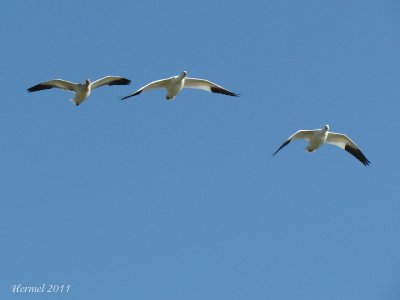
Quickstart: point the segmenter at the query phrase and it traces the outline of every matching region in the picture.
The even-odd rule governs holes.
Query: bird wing
[[[76,92],[78,84],[71,82],[59,79],[56,79],[52,80],[40,83],[27,89],[28,92],[33,92],[48,89],[54,88],[58,88],[71,91]]]
[[[101,86],[106,85],[112,86],[113,85],[129,85],[131,82],[131,80],[122,77],[114,76],[106,76],[106,77],[99,79],[95,81],[91,84],[91,88],[94,89]]]
[[[168,78],[166,79],[162,79],[155,81],[152,82],[144,86],[133,93],[129,95],[122,98],[121,100],[122,100],[138,95],[144,91],[147,91],[153,89],[162,88],[166,88],[168,85],[171,79],[172,78]]]
[[[210,92],[223,94],[236,97],[239,96],[239,95],[228,90],[214,83],[204,79],[193,78],[187,77],[184,84],[184,88],[188,88],[201,89]]]
[[[356,158],[362,163],[366,166],[367,166],[371,163],[370,162],[361,151],[358,147],[347,135],[338,133],[330,132],[329,131],[328,136],[326,142],[327,143],[337,146],[343,149],[348,152]]]
[[[298,131],[287,139],[272,155],[274,156],[275,155],[283,148],[291,142],[292,140],[297,139],[305,139],[309,140],[314,132],[314,130],[300,130]]]

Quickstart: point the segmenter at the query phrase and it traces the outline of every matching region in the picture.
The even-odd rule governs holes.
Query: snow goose
[[[358,147],[347,135],[339,133],[329,132],[329,125],[325,125],[322,129],[308,130],[300,130],[291,136],[273,153],[273,156],[277,154],[281,149],[287,145],[293,140],[299,139],[303,139],[308,140],[309,143],[306,149],[308,152],[312,152],[318,149],[322,144],[326,143],[334,145],[340,147],[348,152],[356,158],[367,167],[370,163],[370,162],[361,151]]]
[[[108,85],[110,86],[115,85],[128,85],[132,82],[130,80],[125,78],[114,76],[107,76],[91,83],[88,78],[83,84],[79,84],[59,79],[56,79],[40,83],[27,89],[28,92],[34,92],[42,90],[54,88],[58,88],[71,91],[75,93],[74,98],[70,100],[77,105],[76,106],[80,105],[90,94],[92,90],[101,86]]]
[[[138,90],[131,94],[122,98],[122,100],[138,95],[144,91],[160,88],[165,88],[167,92],[166,99],[171,100],[175,98],[180,92],[184,88],[188,88],[201,89],[210,92],[223,94],[236,97],[239,95],[232,92],[214,83],[204,79],[200,79],[187,77],[187,72],[185,71],[180,74],[180,75],[160,80],[154,81],[144,86]]]

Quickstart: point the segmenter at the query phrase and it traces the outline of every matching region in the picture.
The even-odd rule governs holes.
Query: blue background
[[[398,141],[400,98],[399,72],[400,56],[400,4],[396,1],[288,1],[252,1],[232,2],[216,0],[194,1],[0,1],[1,71],[0,149],[0,235],[0,299],[13,299],[238,299],[400,299],[400,214]],[[286,138],[299,129],[320,128],[328,123],[332,131],[346,133],[358,144],[372,164],[368,169],[345,151],[328,145],[311,154],[305,153],[306,142],[292,142],[275,157],[270,156]],[[179,74],[185,69],[189,76],[208,79],[242,95],[238,98],[186,89],[173,101],[165,101],[165,91],[154,90],[123,102],[117,100],[151,81]],[[104,87],[96,90],[79,108],[70,103],[71,93],[57,89],[28,94],[25,89],[40,82],[57,78],[81,83],[89,77],[92,81],[107,75],[118,75],[132,79],[131,86]],[[12,293],[10,285],[71,284],[69,294],[24,295]]]

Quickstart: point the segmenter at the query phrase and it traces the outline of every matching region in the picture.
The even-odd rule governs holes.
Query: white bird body
[[[370,163],[370,162],[364,155],[358,147],[347,135],[339,133],[329,132],[329,126],[325,125],[322,129],[308,130],[299,130],[283,143],[272,155],[276,155],[281,149],[287,145],[293,140],[300,139],[304,139],[308,141],[308,145],[305,149],[309,152],[312,152],[318,149],[322,144],[326,143],[334,145],[339,147],[343,149],[348,152],[360,161],[367,167]]]
[[[186,76],[183,76],[183,72],[181,75],[175,76],[170,78],[167,87],[166,85],[167,94],[166,98],[167,100],[171,100],[175,98],[180,92],[184,87]]]
[[[307,151],[312,152],[318,149],[322,144],[326,142],[328,135],[328,130],[325,128],[317,130],[316,131],[315,129],[309,139],[309,143],[306,149]]]
[[[73,103],[78,106],[79,105],[85,100],[89,97],[92,88],[90,82],[89,84],[85,83],[86,84],[78,84],[75,88],[75,94],[73,98],[69,100]]]
[[[122,98],[122,100],[141,94],[144,91],[160,88],[165,88],[167,93],[165,98],[168,100],[172,100],[180,93],[183,88],[191,88],[204,90],[210,92],[223,94],[231,96],[238,96],[238,95],[214,83],[204,79],[193,78],[187,77],[187,72],[185,71],[179,75],[164,79],[157,80],[150,83],[146,85],[129,95]]]
[[[43,90],[45,89],[58,88],[71,91],[75,93],[74,97],[70,100],[76,105],[79,105],[88,98],[92,90],[98,87],[105,85],[129,85],[131,81],[125,78],[114,76],[107,76],[91,83],[89,79],[86,80],[85,83],[76,83],[63,80],[59,79],[50,80],[50,81],[43,82],[32,87],[28,88],[28,92],[33,92]]]

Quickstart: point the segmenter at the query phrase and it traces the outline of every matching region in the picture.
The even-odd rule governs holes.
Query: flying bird
[[[76,106],[80,105],[90,94],[92,90],[101,86],[108,85],[110,86],[115,85],[128,85],[132,82],[130,80],[122,77],[112,76],[107,76],[91,83],[88,78],[83,84],[79,84],[59,79],[56,79],[40,83],[27,89],[28,92],[34,92],[47,89],[58,88],[71,91],[75,93],[74,98],[70,99]]]
[[[370,162],[361,151],[358,147],[347,135],[339,133],[329,132],[329,125],[325,125],[322,129],[308,130],[300,130],[291,136],[273,153],[273,156],[277,154],[282,148],[289,144],[292,140],[301,139],[307,140],[309,143],[306,149],[308,152],[312,152],[318,149],[322,144],[326,143],[334,145],[340,147],[348,152],[356,158],[367,167],[370,163]]]
[[[193,78],[187,77],[187,72],[185,71],[180,74],[180,75],[154,81],[144,86],[138,90],[131,94],[122,98],[122,100],[141,94],[144,91],[160,88],[165,88],[167,92],[166,99],[171,100],[175,98],[180,92],[184,88],[191,88],[204,90],[210,92],[223,94],[236,97],[239,95],[228,90],[214,83],[204,79]]]

